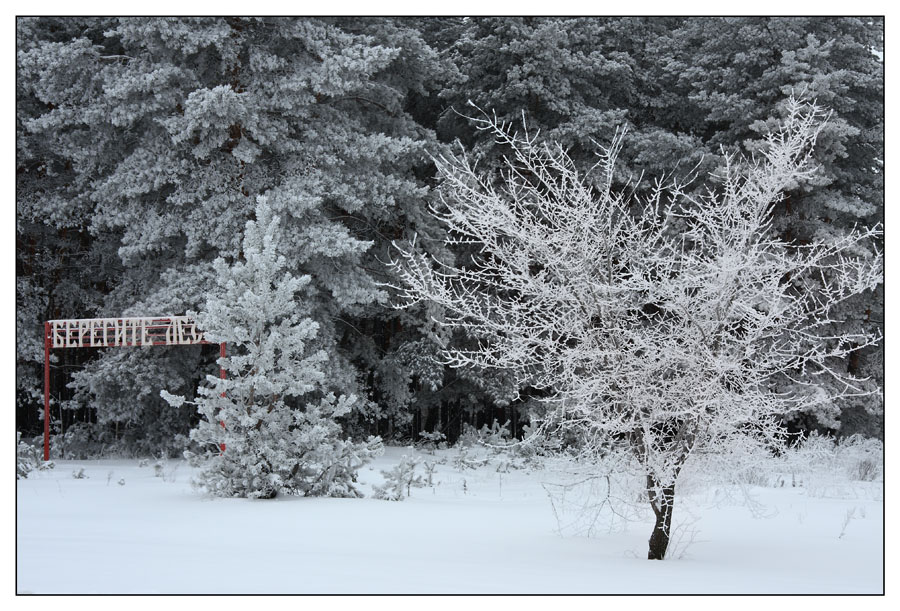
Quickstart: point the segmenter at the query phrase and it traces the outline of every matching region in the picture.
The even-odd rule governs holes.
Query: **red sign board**
[[[53,320],[45,322],[44,339],[45,356],[44,365],[44,461],[49,460],[49,378],[49,354],[51,349],[103,347],[162,346],[208,344],[201,331],[197,329],[195,321],[190,316],[172,316],[170,317],[108,318]],[[220,343],[220,356],[225,357],[225,343]],[[220,368],[220,376],[225,379],[225,370]]]

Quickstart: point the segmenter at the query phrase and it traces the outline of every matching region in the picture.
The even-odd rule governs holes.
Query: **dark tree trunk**
[[[649,542],[648,560],[660,560],[664,559],[669,543],[671,531],[672,514],[674,506],[675,485],[660,488],[653,476],[647,475],[647,484],[650,503],[655,515],[655,524]]]

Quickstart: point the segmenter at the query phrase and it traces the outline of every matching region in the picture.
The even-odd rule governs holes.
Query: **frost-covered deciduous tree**
[[[291,275],[286,258],[277,252],[279,218],[275,216],[262,196],[256,208],[256,220],[247,222],[243,242],[243,260],[230,265],[220,258],[215,261],[218,289],[207,298],[205,310],[196,317],[208,340],[228,343],[230,356],[219,360],[227,373],[226,379],[208,375],[208,384],[199,388],[198,408],[202,418],[190,436],[206,450],[199,455],[189,453],[189,458],[203,466],[197,482],[214,495],[272,499],[277,493],[337,496],[359,496],[354,485],[357,470],[381,447],[377,437],[360,444],[343,438],[341,426],[335,419],[350,412],[358,398],[352,395],[336,395],[328,390],[324,368],[329,358],[317,343],[318,323],[309,317],[310,306],[304,305],[303,294],[311,278]],[[162,393],[175,408],[184,398]]]
[[[431,301],[446,311],[442,325],[471,334],[479,343],[466,350],[446,347],[444,356],[451,365],[514,372],[520,382],[549,392],[542,431],[576,432],[584,449],[595,452],[627,450],[646,475],[648,499],[656,517],[648,557],[661,560],[667,550],[677,478],[692,453],[719,450],[735,443],[777,444],[783,415],[848,396],[872,392],[839,363],[854,347],[874,345],[880,338],[864,333],[825,334],[840,303],[881,283],[881,257],[859,247],[881,232],[863,228],[833,239],[803,244],[786,242],[772,232],[771,210],[784,191],[816,176],[810,153],[825,118],[819,108],[790,99],[782,124],[771,132],[755,160],[730,156],[701,193],[675,180],[660,182],[646,195],[612,189],[613,171],[623,138],[619,133],[602,152],[596,168],[602,179],[587,181],[561,147],[540,144],[534,136],[511,134],[504,124],[487,117],[476,122],[510,151],[502,178],[480,175],[465,156],[440,159],[443,207],[432,211],[448,228],[450,245],[465,245],[474,255],[458,266],[417,256],[411,248],[402,249],[395,264],[405,284],[397,289],[403,305]]]

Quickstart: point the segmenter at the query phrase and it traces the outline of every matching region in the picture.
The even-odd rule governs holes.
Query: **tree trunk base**
[[[674,499],[675,489],[674,485],[659,488],[652,476],[648,476],[648,491],[651,505],[656,519],[649,543],[648,560],[664,560],[670,540],[672,516],[674,505]]]

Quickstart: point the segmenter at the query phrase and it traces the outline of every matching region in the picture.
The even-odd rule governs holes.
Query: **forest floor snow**
[[[273,500],[213,499],[191,488],[191,466],[173,459],[159,469],[131,460],[57,461],[53,470],[36,471],[17,483],[17,593],[491,593],[514,594],[539,593],[884,593],[883,483],[860,482],[836,488],[760,487],[750,489],[755,503],[751,511],[737,495],[716,487],[694,487],[676,500],[673,558],[659,563],[645,560],[652,520],[646,514],[616,528],[595,527],[589,536],[568,534],[567,509],[552,485],[552,473],[545,469],[514,469],[498,473],[498,460],[473,470],[453,466],[456,450],[414,451],[421,459],[446,459],[435,467],[432,486],[411,489],[411,496],[400,502],[375,500],[371,490],[409,449],[393,447],[359,472],[363,499],[278,497]]]

